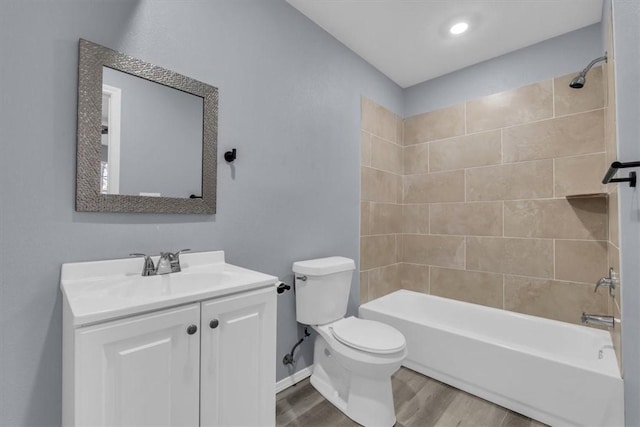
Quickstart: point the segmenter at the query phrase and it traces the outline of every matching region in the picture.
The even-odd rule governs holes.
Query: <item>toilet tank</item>
[[[295,262],[293,268],[295,279],[296,313],[296,318],[299,323],[310,325],[319,325],[328,323],[342,318],[346,313],[350,290],[353,271],[355,270],[355,264],[352,259],[341,257],[324,258]]]

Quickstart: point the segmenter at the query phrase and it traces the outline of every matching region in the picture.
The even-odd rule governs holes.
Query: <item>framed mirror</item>
[[[78,121],[77,146],[76,211],[111,212],[137,212],[214,214],[216,206],[217,129],[218,89],[204,83],[80,38],[79,47]]]

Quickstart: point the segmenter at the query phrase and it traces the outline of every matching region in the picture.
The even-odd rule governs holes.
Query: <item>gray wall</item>
[[[138,195],[142,192],[149,193],[157,193],[165,197],[188,198],[191,194],[202,195],[202,152],[203,98],[155,83],[115,70],[103,66],[103,83],[120,88],[121,94],[120,171],[119,194]]]
[[[365,95],[397,112],[401,112],[402,90],[282,0],[228,1],[45,1],[1,0],[0,5],[0,323],[0,426],[58,425],[61,414],[61,299],[59,289],[60,265],[65,262],[119,258],[135,251],[151,253],[185,247],[200,250],[226,249],[228,262],[273,274],[290,283],[293,261],[333,254],[359,259],[360,94]],[[76,140],[77,41],[81,37],[220,87],[218,209],[216,216],[74,213],[75,152]],[[278,297],[278,360],[289,350],[301,333],[295,322],[293,292]],[[311,362],[311,342],[304,343],[296,370]],[[239,159],[231,167],[222,160],[222,152],[237,146]],[[350,310],[355,312],[359,277],[354,274]],[[277,377],[282,378],[288,372],[278,363]]]
[[[404,118],[428,111],[456,104],[471,99],[496,93],[581,70],[593,59],[603,55],[603,42],[600,23],[598,23],[483,62],[443,76],[404,89]]]
[[[640,203],[637,189],[630,188],[627,184],[619,184],[621,252],[622,328],[622,341],[623,367],[625,383],[625,404],[626,426],[640,426],[640,340]],[[614,46],[616,66],[616,103],[617,115],[618,159],[623,162],[640,161],[640,83],[638,79],[640,67],[640,3],[636,0],[613,0]],[[626,176],[629,170],[620,171],[619,175]]]

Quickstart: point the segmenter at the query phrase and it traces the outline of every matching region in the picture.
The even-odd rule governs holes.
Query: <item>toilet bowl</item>
[[[396,421],[390,376],[399,369],[407,354],[405,337],[398,331],[385,323],[353,317],[345,317],[352,273],[355,268],[353,260],[340,257],[332,257],[294,263],[293,270],[296,274],[296,314],[298,322],[311,326],[317,333],[314,345],[314,362],[311,383],[327,400],[356,422],[365,426],[393,426]]]
[[[318,332],[314,345],[314,365],[311,383],[323,396],[353,420],[365,426],[392,426],[396,423],[391,381],[391,375],[399,369],[407,354],[405,339],[401,333],[385,324],[351,317],[326,325],[312,327]],[[367,350],[353,346],[336,336],[333,328],[348,320],[355,322],[366,322],[368,327],[388,328],[396,332],[395,342],[401,342],[401,346],[379,346],[380,348],[371,347]],[[360,336],[359,341],[366,341],[368,336]]]

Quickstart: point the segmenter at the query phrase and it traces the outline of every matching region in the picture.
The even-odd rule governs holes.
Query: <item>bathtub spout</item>
[[[588,325],[607,326],[605,327],[613,328],[615,324],[615,318],[612,316],[603,315],[587,314],[583,312],[581,318],[581,322]]]

